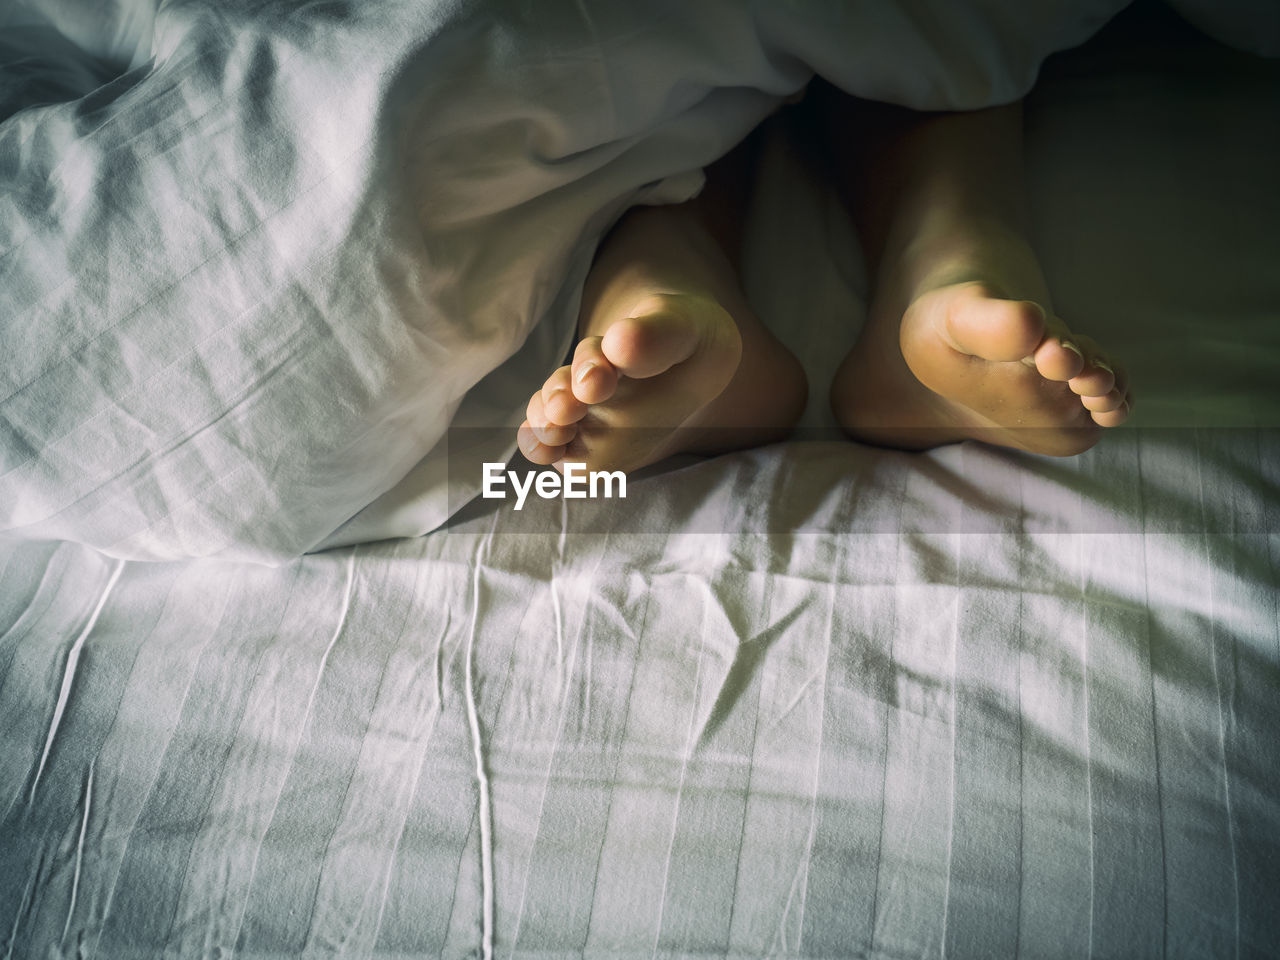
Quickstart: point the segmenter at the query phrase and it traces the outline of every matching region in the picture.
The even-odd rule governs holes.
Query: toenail
[[[576,376],[576,382],[583,383],[596,367],[598,365],[593,362],[585,362],[580,368]]]
[[[1069,340],[1059,340],[1062,347],[1075,353],[1083,359],[1084,359],[1083,353],[1079,347]]]
[[[1095,368],[1100,369],[1112,374],[1114,377],[1114,371],[1112,367],[1104,361],[1096,360],[1092,364]]]

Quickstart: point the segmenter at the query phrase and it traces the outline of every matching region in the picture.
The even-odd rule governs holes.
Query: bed
[[[1034,224],[1059,311],[1126,359],[1139,399],[1134,418],[1084,455],[1063,461],[968,443],[919,454],[877,449],[839,438],[817,388],[793,441],[715,458],[682,458],[632,477],[625,501],[472,501],[475,459],[511,440],[465,404],[449,429],[386,454],[406,487],[307,486],[273,459],[279,510],[214,522],[210,510],[258,488],[224,484],[191,510],[165,497],[210,451],[165,479],[112,463],[79,433],[82,456],[133,484],[129,501],[14,475],[28,460],[9,459],[6,476],[73,506],[43,514],[27,500],[0,544],[0,947],[5,957],[868,957],[1276,956],[1280,939],[1280,279],[1280,71],[1275,63],[1217,45],[1159,6],[1126,11],[1085,47],[1050,57],[1026,109]],[[769,136],[750,218],[748,294],[821,385],[856,334],[866,291],[853,231],[779,125]],[[200,237],[165,237],[209,274],[201,296],[234,298],[255,276],[224,292]],[[378,505],[321,538],[315,532],[354,500]],[[414,469],[413,452],[452,442],[455,455]],[[451,468],[467,475],[442,512],[436,492]],[[310,317],[324,325],[351,304],[309,302]],[[532,331],[544,354],[565,349],[564,331]],[[170,336],[204,344],[225,332],[188,330],[176,319]],[[649,200],[697,188],[672,173]],[[377,228],[353,208],[346,226],[371,239]],[[412,408],[399,407],[386,428],[411,431]],[[270,70],[244,50],[244,83]],[[323,227],[292,206],[290,231]],[[280,431],[312,414],[286,407]],[[8,457],[20,419],[7,405]],[[245,233],[241,261],[266,249]],[[169,526],[135,523],[147,506]],[[332,469],[370,452],[357,442]],[[10,292],[25,279],[6,265]]]

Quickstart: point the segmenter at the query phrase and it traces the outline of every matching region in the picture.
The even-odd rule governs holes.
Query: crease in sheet
[[[1094,819],[1094,797],[1092,789],[1091,729],[1088,630],[1087,621],[1082,613],[1081,632],[1081,665],[1085,776],[1087,803],[1087,825],[1089,841],[1089,916],[1087,937],[1089,958],[1093,957],[1094,930],[1096,907],[1096,845]],[[1080,597],[1084,597],[1086,593],[1084,561],[1081,540],[1075,537],[1076,553],[1075,559],[1080,575]]]
[[[449,628],[451,624],[451,610],[446,606],[445,613],[445,622],[436,646],[433,665],[437,710],[443,709],[444,694],[442,652],[444,645],[447,640]]]
[[[533,839],[529,850],[536,851],[544,820],[544,812],[557,753],[560,748],[569,711],[569,680],[578,672],[580,656],[584,662],[581,687],[584,691],[584,703],[580,706],[579,723],[585,728],[589,728],[590,704],[592,631],[587,628],[588,618],[584,612],[570,648],[570,658],[566,670],[558,660],[561,679],[557,691],[559,706],[555,738],[549,753],[536,813]],[[558,581],[556,573],[564,559],[564,541],[562,536],[557,563],[553,564],[550,584],[555,615],[558,646],[562,649],[563,620],[562,605],[556,587]],[[526,868],[512,938],[513,950],[518,947],[528,896],[528,885],[533,856]],[[593,583],[604,553],[603,549],[596,557],[590,576]],[[586,596],[589,605],[591,593],[588,589]]]
[[[560,504],[561,521],[557,539],[557,554],[555,562],[551,566],[549,584],[555,630],[556,656],[557,699],[562,699],[568,678],[565,673],[565,647],[562,603],[558,588],[559,580],[558,571],[562,567],[566,553],[568,524],[567,500],[561,499]]]
[[[557,684],[556,697],[562,701],[566,684],[564,630],[562,605],[558,588],[558,578],[555,568],[552,568],[549,586],[555,631],[556,655],[556,678]]]
[[[810,820],[803,859],[798,864],[779,925],[778,940],[782,952],[792,952],[787,942],[786,924],[798,889],[800,892],[796,924],[798,932],[794,950],[798,951],[802,948],[805,915],[809,882],[808,872],[811,862],[817,830],[817,812],[821,780],[822,753],[825,742],[825,721],[820,719],[817,746],[814,756],[813,786],[810,801]],[[825,703],[832,648],[832,638],[834,626],[835,586],[827,582],[825,589],[827,599],[825,625],[826,644],[821,669],[821,700],[818,711],[819,718],[825,717]],[[845,550],[843,537],[838,542],[838,563],[843,564]],[[788,714],[800,700],[799,693],[786,710]],[[812,678],[802,686],[801,695],[808,687]]]
[[[868,953],[875,954],[879,922],[881,917],[880,892],[886,823],[886,809],[889,773],[889,752],[892,726],[886,714],[883,725],[881,747],[881,781],[879,795],[877,842],[870,914],[870,931]],[[895,595],[891,621],[886,632],[887,656],[889,675],[894,675],[899,669],[895,648],[895,638],[900,628],[900,619],[898,609],[901,599]],[[903,487],[895,498],[898,508],[896,529],[903,530],[909,498],[904,493],[911,474],[903,473]],[[906,537],[896,536],[895,542],[894,570],[897,575],[902,569]],[[846,485],[845,502],[850,502],[853,495],[853,485]],[[839,542],[841,563],[845,552],[846,540],[842,537]]]
[[[695,749],[703,746],[723,725],[737,704],[742,693],[746,690],[768,650],[773,644],[801,615],[802,607],[795,607],[777,620],[772,620],[759,632],[738,644],[709,711],[699,722],[695,740]],[[723,604],[721,600],[713,597],[717,603]]]
[[[494,899],[492,855],[492,808],[489,779],[486,771],[483,742],[478,713],[473,672],[474,649],[479,617],[480,586],[483,558],[494,534],[493,526],[477,546],[473,571],[472,594],[472,621],[468,636],[464,670],[466,710],[473,748],[478,795],[478,815],[480,832],[482,900],[481,951],[482,960],[492,960]]]
[[[947,936],[953,867],[956,806],[957,729],[958,721],[958,647],[960,640],[960,627],[961,615],[959,598],[964,596],[964,585],[961,581],[961,553],[964,549],[963,542],[953,542],[956,550],[952,632],[951,639],[951,713],[950,718],[951,752],[949,776],[948,825],[947,833],[946,872],[942,908],[941,942],[944,955],[947,951]]]
[[[72,884],[67,912],[61,937],[61,942],[65,942],[76,906],[82,870],[84,849],[93,795],[93,787],[96,758],[90,762],[84,793],[83,812],[76,848]]]
[[[29,877],[13,921],[8,941],[8,947],[3,960],[13,960],[13,953],[22,921],[31,908],[33,901],[33,892],[41,870],[37,869]]]
[[[548,755],[547,765],[543,775],[542,788],[533,822],[534,826],[533,837],[530,847],[530,859],[526,867],[512,937],[513,950],[518,947],[528,896],[529,877],[544,822],[544,813],[556,757],[563,737],[566,720],[569,711],[568,678],[577,670],[578,652],[582,644],[581,638],[584,631],[585,618],[580,622],[578,634],[571,648],[571,659],[566,672],[563,661],[563,644],[561,640],[563,625],[561,606],[556,589],[556,563],[552,570],[550,585],[555,616],[558,652],[557,663],[557,697],[559,705],[555,737]]]
[[[779,921],[774,943],[769,952],[786,954],[791,953],[793,948],[788,944],[787,926],[792,914],[792,910],[796,902],[798,892],[807,891],[811,849],[814,833],[812,820],[805,857],[797,863]],[[806,893],[800,893],[796,917],[796,926],[802,931],[803,927]],[[800,946],[801,934],[796,943],[796,951]]]
[[[1142,638],[1146,656],[1146,670],[1150,700],[1150,714],[1153,773],[1158,828],[1160,841],[1161,882],[1161,954],[1168,956],[1169,916],[1167,869],[1168,861],[1160,747],[1160,737],[1158,717],[1157,671],[1152,646],[1152,633],[1151,616],[1149,539],[1142,536],[1142,554],[1143,608],[1146,612]],[[1210,657],[1216,685],[1216,638],[1211,634],[1211,648]],[[1210,586],[1210,601],[1209,622],[1213,624],[1212,591]],[[1208,546],[1205,542],[1205,559],[1208,560]],[[1233,866],[1235,861],[1233,848]]]
[[[1024,689],[1022,666],[1027,643],[1025,629],[1027,618],[1025,607],[1027,592],[1025,588],[1019,591],[1017,625],[1017,654],[1015,661],[1017,702],[1018,774],[1018,818],[1017,869],[1019,877],[1025,877],[1026,847],[1027,793],[1025,716]],[[1019,883],[1013,956],[1021,956],[1025,883]],[[1028,580],[1027,561],[1028,544],[1024,535],[1018,535],[1018,584],[1026,584]]]
[[[30,630],[32,625],[40,620],[40,609],[37,605],[38,599],[44,595],[47,585],[59,583],[65,574],[68,564],[67,557],[68,551],[56,550],[48,559],[41,574],[40,581],[30,593],[30,599],[18,616],[9,627],[0,633],[0,646],[5,645],[11,641],[15,643],[20,642]]]
[[[1224,692],[1218,664],[1218,646],[1220,633],[1217,627],[1216,596],[1214,589],[1214,579],[1211,575],[1208,579],[1208,593],[1211,633],[1210,660],[1215,691],[1218,702],[1217,711],[1219,748],[1221,766],[1224,813],[1226,818],[1232,876],[1234,927],[1237,955],[1241,944],[1240,875],[1238,860],[1236,829],[1226,743],[1228,721],[1233,729],[1235,725],[1235,685],[1232,681],[1227,705],[1231,721],[1224,715]],[[1211,557],[1208,533],[1202,533],[1202,539],[1206,567],[1211,569]],[[1230,644],[1233,664],[1235,660],[1235,636],[1227,630],[1226,642]],[[1161,831],[1162,855],[1164,859],[1164,827],[1162,818]],[[1167,915],[1168,890],[1165,885],[1165,907]],[[1158,774],[1156,780],[1158,791],[1161,783]],[[1157,732],[1153,717],[1153,736]],[[1156,757],[1158,771],[1159,752],[1157,748]]]
[[[567,503],[567,499],[561,499],[559,504],[560,508],[560,523],[557,538],[557,560],[563,562],[565,557],[569,525],[569,521]]]
[[[736,847],[733,888],[735,892],[729,899],[728,922],[727,926],[730,933],[729,950],[733,949],[732,937],[737,917],[738,901],[737,892],[743,881],[744,874],[743,865],[744,850],[746,849],[749,818],[744,813],[740,823]],[[744,789],[746,797],[750,797],[756,772],[756,760],[760,739],[761,716],[765,714],[765,685],[761,683],[757,693],[749,748],[746,754],[750,759],[746,782]],[[769,577],[765,582],[766,598],[762,608],[766,611],[772,610],[774,579]]]
[[[315,698],[330,656],[341,634],[350,610],[354,581],[354,568],[356,549],[353,548],[348,556],[345,588],[338,620],[332,635],[321,658],[302,718],[304,728],[311,715]]]
[[[687,737],[678,780],[661,888],[658,899],[659,907],[654,934],[653,956],[657,957],[661,947],[661,941],[670,874],[679,824],[679,817],[689,762],[696,749],[700,728],[697,712],[697,704],[703,680],[703,663],[707,650],[707,622],[706,597],[704,593],[699,646],[693,685],[693,711],[690,717]]]
[[[1218,663],[1219,630],[1214,576],[1207,578],[1208,620],[1210,627],[1210,661],[1215,694],[1217,699],[1218,743],[1221,766],[1224,813],[1226,818],[1232,876],[1232,886],[1236,950],[1238,956],[1241,942],[1240,881],[1235,822],[1226,744],[1228,720],[1224,713],[1224,691]],[[1197,455],[1195,461],[1201,517],[1201,536],[1202,562],[1205,569],[1212,571],[1214,567],[1209,530],[1209,498],[1203,468],[1206,455],[1202,448],[1200,435],[1197,431]],[[1230,726],[1235,727],[1235,685],[1233,681],[1229,696]],[[1154,675],[1153,670],[1153,737],[1158,737],[1158,728],[1155,722]],[[1235,637],[1227,630],[1227,642],[1231,644],[1233,665],[1235,660]],[[1167,940],[1168,889],[1165,883],[1164,903],[1166,913],[1165,936]],[[1157,768],[1156,787],[1161,790],[1159,772],[1159,752],[1157,747],[1155,756]],[[1161,817],[1162,862],[1165,857],[1164,823]],[[1151,610],[1149,599],[1149,578],[1144,577],[1148,596],[1147,610]]]
[[[804,681],[795,695],[780,713],[770,721],[767,731],[772,731],[785,720],[806,697],[814,683],[819,681],[825,682],[827,675],[827,668],[825,664],[823,666],[809,675]]]
[[[348,556],[346,585],[337,624],[322,656],[313,686],[299,724],[299,742],[303,734],[312,710],[314,699],[327,664],[327,660],[341,633],[349,612],[354,582],[354,564],[356,550],[353,546]],[[248,866],[246,883],[252,885],[257,873],[258,865],[264,846],[266,832],[257,836],[257,846]],[[231,920],[228,942],[238,944],[246,913],[242,908]],[[274,820],[279,809],[281,792],[277,791],[271,802],[271,808],[266,820],[268,827]],[[295,564],[295,583],[302,570],[301,564]],[[293,751],[295,757],[299,743],[294,742]]]
[[[384,872],[371,943],[377,944],[380,939],[395,867],[408,823],[413,800],[417,795],[430,741],[434,731],[434,725],[443,711],[441,664],[441,649],[448,636],[448,630],[451,623],[451,610],[446,605],[444,626],[436,645],[435,662],[437,699],[432,709],[434,715],[431,719],[430,726],[424,726],[424,735],[422,745],[418,751],[407,802],[387,858],[388,867]],[[419,596],[424,566],[414,581],[413,596]]]
[[[33,804],[36,791],[65,711],[69,698],[80,656],[86,640],[96,623],[108,598],[119,579],[125,566],[125,560],[117,560],[116,565],[91,614],[81,632],[71,646],[64,669],[62,682],[43,750],[29,791],[28,802]]]

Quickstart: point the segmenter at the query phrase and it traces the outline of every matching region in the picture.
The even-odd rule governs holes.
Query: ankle
[[[909,303],[924,293],[949,285],[978,281],[988,285],[996,295],[1018,299],[1032,299],[1049,309],[1048,292],[1038,258],[1020,226],[997,214],[963,213],[955,209],[935,212],[909,232],[904,230],[880,265],[879,282],[902,293]]]

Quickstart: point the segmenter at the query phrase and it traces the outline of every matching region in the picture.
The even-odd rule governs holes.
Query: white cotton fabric
[[[626,503],[478,503],[434,534],[308,555],[277,568],[210,561],[135,564],[74,544],[0,542],[0,943],[10,956],[410,957],[619,958],[1054,957],[1271,956],[1280,940],[1280,695],[1280,391],[1278,194],[1268,186],[1280,162],[1276,68],[1226,54],[1190,36],[1151,48],[1122,43],[1050,66],[1027,112],[1034,223],[1060,311],[1127,359],[1140,401],[1133,422],[1081,457],[1059,461],[969,444],[913,455],[842,442],[797,442],[681,465],[635,480]],[[749,238],[753,298],[819,378],[851,337],[862,310],[849,226],[777,139],[770,143]]]
[[[1058,470],[1029,470],[1021,458],[971,446],[918,457],[814,442],[724,457],[635,484],[628,512],[593,508],[554,528],[559,509],[489,512],[447,532],[311,555],[279,569],[212,562],[123,563],[74,545],[9,544],[0,560],[0,908],[14,956],[56,955],[72,943],[87,957],[480,956],[487,941],[499,957],[886,957],[1267,956],[1280,933],[1273,895],[1280,881],[1275,497],[1280,457],[1275,432],[1174,443],[1134,432]]]
[[[447,517],[445,431],[449,422],[515,426],[528,396],[570,344],[580,286],[600,235],[629,204],[679,201],[699,189],[701,167],[728,149],[817,70],[851,91],[921,107],[970,107],[1013,99],[1029,88],[1042,56],[1085,38],[1120,2],[1026,4],[994,0],[889,4],[753,4],[738,0],[654,4],[470,2],[261,3],[191,0],[161,6],[60,2],[14,8],[8,19],[36,55],[7,39],[0,90],[67,101],[26,104],[0,127],[0,530],[15,538],[74,540],[121,559],[224,557],[276,563],[319,545],[428,531]],[[507,455],[510,439],[475,455],[474,463]]]

